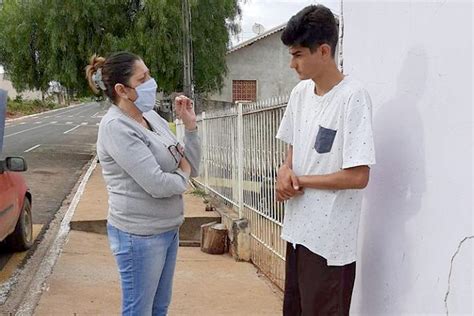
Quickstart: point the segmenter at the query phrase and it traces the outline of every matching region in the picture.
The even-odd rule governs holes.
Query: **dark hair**
[[[94,55],[91,57],[89,65],[86,68],[86,77],[90,87],[95,94],[99,94],[101,90],[113,101],[116,101],[116,95],[114,87],[118,83],[128,85],[131,76],[133,75],[134,65],[136,61],[142,59],[138,56],[128,52],[117,52],[112,54],[105,58],[100,56]],[[101,74],[101,80],[103,85],[97,81],[94,77],[100,68]]]
[[[338,40],[338,27],[333,13],[326,7],[322,5],[310,5],[300,11],[289,20],[281,36],[282,43],[287,46],[296,46],[296,45],[309,48],[312,52],[323,44],[328,44],[331,48],[332,56],[334,59],[336,47]]]

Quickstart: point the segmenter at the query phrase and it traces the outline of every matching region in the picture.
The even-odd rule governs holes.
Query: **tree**
[[[156,78],[159,86],[165,93],[183,89],[183,57],[182,38],[183,26],[181,1],[171,0],[148,0],[142,8],[137,13],[132,27],[125,42],[118,41],[116,48],[127,49],[132,51],[143,57],[152,73]],[[190,4],[191,8],[192,41],[194,50],[194,71],[196,92],[203,93],[219,90],[222,86],[224,76],[226,71],[225,56],[230,39],[229,32],[236,34],[239,30],[239,25],[236,20],[240,17],[241,12],[237,0],[191,0]]]
[[[59,81],[68,91],[69,96],[72,92],[81,95],[88,93],[87,85],[84,76],[84,68],[88,64],[90,56],[96,53],[102,55],[109,52],[116,37],[123,37],[127,30],[123,23],[128,20],[127,9],[130,2],[126,0],[108,1],[83,0],[79,1],[49,0],[44,2],[43,6],[46,10],[46,20],[45,27],[48,37],[50,51],[48,65],[48,74],[51,80]]]
[[[46,70],[48,63],[48,39],[43,28],[45,16],[43,10],[41,10],[39,3],[33,0],[27,1],[7,1],[3,2],[3,6],[0,11],[0,62],[4,67],[5,72],[9,75],[10,79],[17,90],[22,91],[28,89],[35,89],[44,92],[48,89],[48,77]]]
[[[160,89],[166,93],[182,89],[183,72],[182,47],[182,21],[181,2],[176,0],[121,0],[107,1],[85,0],[5,0],[0,12],[0,62],[4,67],[17,90],[36,89],[45,91],[49,82],[55,80],[65,86],[69,93],[82,95],[88,92],[87,83],[84,77],[84,68],[92,54],[105,55],[110,52],[118,50],[127,50],[142,56],[157,80]],[[240,13],[238,0],[191,0],[192,22],[192,41],[194,48],[196,91],[203,93],[221,88],[225,70],[225,55],[229,41],[229,30],[235,32],[238,27],[236,20]]]
[[[229,46],[230,38],[229,33],[236,34],[240,31],[240,25],[237,20],[240,18],[241,11],[237,0],[195,0],[191,3],[192,21],[192,39],[194,54],[194,75],[196,90],[199,93],[205,93],[220,90],[223,84],[223,79],[227,70],[226,65],[225,56]]]
[[[182,88],[182,36],[181,25],[182,23],[180,2],[175,0],[148,0],[136,13],[132,20],[132,24],[125,39],[117,38],[115,48],[117,50],[128,50],[142,57],[145,62],[158,83],[159,89],[165,92],[171,92]]]

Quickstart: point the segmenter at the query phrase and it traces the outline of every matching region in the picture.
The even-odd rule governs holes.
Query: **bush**
[[[36,99],[37,100],[23,100],[21,96],[17,96],[14,100],[7,100],[7,112],[11,115],[17,116],[34,114],[58,108],[62,107],[54,102],[48,101],[44,101]]]
[[[169,124],[169,127],[172,132],[176,135],[176,124],[172,122],[167,123]]]

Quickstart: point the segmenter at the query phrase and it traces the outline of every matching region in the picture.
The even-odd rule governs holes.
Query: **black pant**
[[[287,243],[285,288],[283,312],[283,316],[349,315],[350,304],[355,278],[355,272],[356,266],[355,262],[344,266],[328,266],[326,259],[312,252],[302,245],[296,245],[296,250],[291,243]]]

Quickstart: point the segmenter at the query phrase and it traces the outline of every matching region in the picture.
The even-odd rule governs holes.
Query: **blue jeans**
[[[166,315],[171,300],[173,276],[174,274],[179,243],[179,234],[178,229],[154,235],[141,236],[124,232],[109,224],[107,224],[108,235],[110,247],[117,263],[120,275],[122,292],[122,315],[132,316],[133,315]]]

